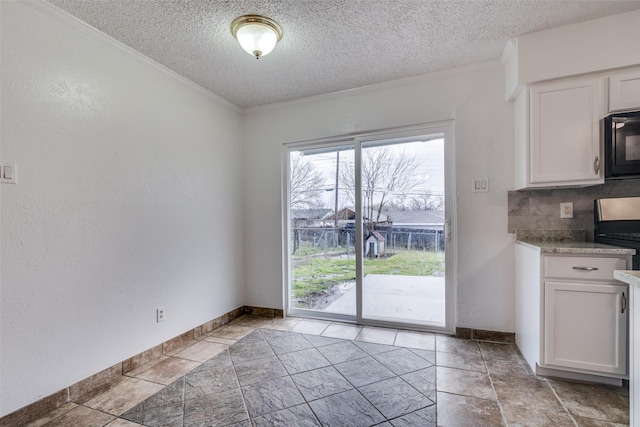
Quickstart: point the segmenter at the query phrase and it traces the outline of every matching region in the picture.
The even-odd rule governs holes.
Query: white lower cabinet
[[[630,268],[631,257],[623,255],[585,255],[546,253],[516,243],[516,343],[527,362],[536,374],[591,380],[607,377],[619,380],[628,377],[628,285],[613,279],[613,270]]]
[[[545,298],[544,309],[544,357],[541,365],[553,368],[564,368],[620,375],[624,376],[627,372],[627,285],[611,283],[591,283],[564,281],[546,281],[544,285]]]
[[[629,357],[630,362],[629,377],[630,399],[630,426],[635,426],[640,425],[640,289],[636,286],[630,286],[631,305],[632,309],[630,313],[630,340]]]

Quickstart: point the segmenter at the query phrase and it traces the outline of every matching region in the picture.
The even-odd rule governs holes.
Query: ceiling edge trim
[[[139,60],[178,81],[208,97],[220,104],[231,109],[236,112],[242,112],[241,108],[227,100],[183,76],[108,35],[54,5],[43,0],[35,1],[28,1],[20,0],[21,3],[33,8],[74,29],[97,40],[101,41]]]
[[[484,61],[461,65],[450,68],[434,71],[410,77],[385,81],[364,86],[311,96],[252,107],[248,107],[241,109],[242,114],[247,114],[257,112],[289,107],[297,105],[319,102],[326,100],[342,98],[377,92],[382,90],[391,89],[442,78],[443,76],[466,72],[473,68],[477,68],[500,62],[500,57],[495,58]]]

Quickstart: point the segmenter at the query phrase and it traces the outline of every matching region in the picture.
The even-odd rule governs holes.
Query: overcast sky
[[[435,195],[444,195],[444,139],[413,142],[386,146],[393,152],[399,153],[404,150],[419,161],[415,173],[423,183],[408,195],[407,200],[411,199],[411,194],[419,194],[428,191]],[[317,154],[305,154],[305,160],[312,162],[325,178],[325,192],[323,197],[324,205],[328,207],[333,207],[335,202],[333,190],[335,186],[336,170],[336,151]],[[339,208],[353,205],[348,199],[340,182],[339,193]],[[353,162],[353,149],[339,152],[341,165],[344,161]]]

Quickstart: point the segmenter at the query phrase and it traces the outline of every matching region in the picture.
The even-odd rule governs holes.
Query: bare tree
[[[324,191],[325,181],[321,173],[315,168],[314,164],[305,159],[301,152],[292,152],[290,158],[290,203],[291,209],[305,209],[321,205],[321,193]]]
[[[409,203],[410,209],[415,210],[438,210],[444,206],[444,201],[442,196],[435,195],[430,191],[426,191],[413,197]]]
[[[290,206],[292,210],[297,209],[307,209],[319,206],[321,203],[321,195],[325,183],[322,174],[318,171],[313,163],[304,158],[303,154],[299,152],[292,152],[290,155]],[[300,231],[293,225],[293,248],[292,253],[295,254],[300,244]],[[294,224],[296,220],[292,218]]]
[[[363,214],[365,218],[365,227],[372,228],[380,221],[383,208],[395,198],[403,200],[409,192],[419,184],[414,174],[419,162],[405,150],[393,150],[388,146],[366,148],[362,150],[361,182],[363,202]],[[345,163],[342,169],[341,178],[349,196],[353,202],[355,184],[354,180],[355,174],[353,164]]]

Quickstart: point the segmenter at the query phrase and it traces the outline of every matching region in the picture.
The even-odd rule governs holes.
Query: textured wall
[[[640,196],[640,179],[629,179],[631,180],[609,181],[602,185],[590,187],[546,190],[531,190],[509,191],[508,196],[509,215],[508,220],[508,233],[513,233],[518,229],[528,230],[533,229],[583,229],[587,231],[587,240],[593,240],[594,222],[593,214],[594,200],[600,198]],[[560,219],[560,203],[573,202],[574,206],[574,219]]]
[[[514,331],[513,292],[514,258],[512,237],[507,232],[507,191],[513,184],[513,105],[504,101],[504,77],[502,64],[497,61],[406,80],[249,111],[244,114],[245,166],[245,205],[259,208],[245,210],[245,271],[247,304],[283,308],[282,253],[274,250],[274,243],[282,240],[281,157],[283,143],[293,141],[422,123],[454,118],[457,215],[458,268],[457,273],[457,326],[510,332]],[[490,193],[472,193],[472,177],[489,177],[491,188]]]
[[[18,185],[1,185],[0,378],[0,416],[34,401],[231,310],[243,304],[241,202],[242,192],[240,114],[229,105],[104,39],[100,34],[30,3],[2,1],[1,10],[2,99],[1,149],[3,161],[15,161],[18,166]],[[165,306],[166,321],[156,324],[155,313],[157,305]]]

